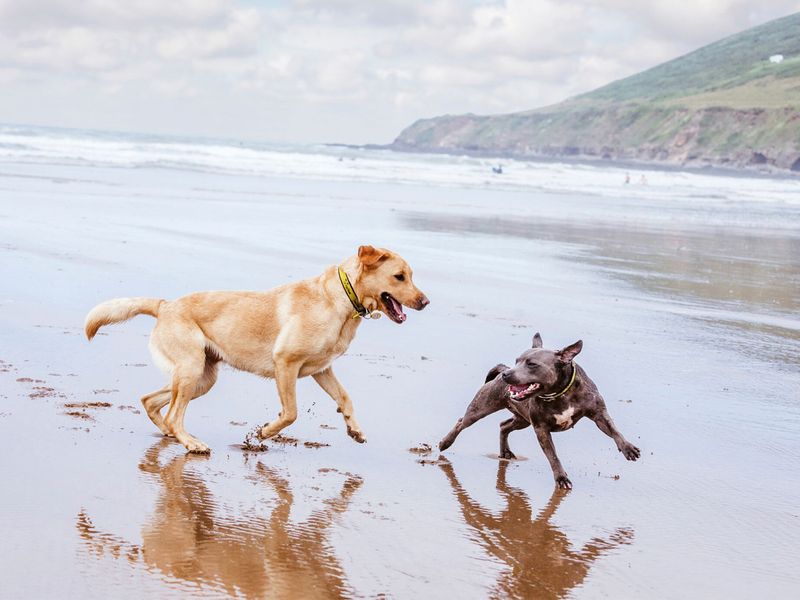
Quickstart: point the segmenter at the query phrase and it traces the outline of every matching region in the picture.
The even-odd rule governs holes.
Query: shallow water
[[[788,201],[797,183],[650,173],[647,193],[611,192],[618,175],[595,169],[605,191],[565,190],[563,164],[549,188],[458,185],[452,169],[446,184],[399,184],[415,179],[402,161],[390,164],[399,180],[338,181],[152,168],[22,161],[17,158],[0,163],[0,461],[5,480],[0,490],[4,596],[157,597],[469,597],[793,597],[800,583],[795,566],[800,540],[800,405],[800,207]],[[299,382],[300,419],[285,432],[299,441],[252,454],[240,448],[247,431],[278,413],[274,383],[226,369],[212,392],[189,407],[186,427],[214,448],[211,457],[187,456],[179,445],[160,438],[139,408],[138,397],[161,386],[163,377],[148,358],[149,317],[105,329],[90,345],[81,334],[84,313],[100,300],[127,295],[177,296],[200,289],[258,289],[312,275],[354,251],[359,243],[383,244],[404,254],[433,304],[400,327],[385,320],[363,324],[354,343],[334,367],[351,395],[369,443],[356,445],[347,436],[334,404],[309,379]],[[467,429],[445,456],[408,452],[424,443],[433,445],[448,431],[494,364],[513,360],[538,329],[550,348],[584,339],[579,362],[597,383],[620,430],[644,451],[641,461],[629,464],[589,421],[554,439],[575,488],[555,494],[549,468],[530,430],[511,435],[511,447],[528,460],[497,461],[497,414]],[[749,199],[761,184],[769,198]],[[594,172],[577,166],[582,183]],[[686,181],[672,199],[676,177]]]

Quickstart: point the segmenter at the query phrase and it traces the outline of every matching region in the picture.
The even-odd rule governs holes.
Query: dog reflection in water
[[[620,545],[632,543],[633,531],[619,527],[606,539],[592,538],[579,550],[574,550],[567,536],[550,522],[567,493],[557,488],[546,505],[535,517],[528,498],[524,492],[505,483],[508,461],[500,460],[495,487],[506,502],[505,510],[496,514],[484,508],[472,499],[459,482],[450,462],[441,456],[439,466],[447,477],[458,501],[464,521],[474,531],[472,536],[488,554],[508,566],[488,596],[504,598],[562,598],[583,582],[596,559]]]
[[[255,598],[333,598],[354,596],[328,538],[332,524],[348,507],[352,497],[363,482],[359,477],[348,475],[337,496],[326,501],[303,522],[293,524],[289,519],[293,496],[287,480],[259,461],[255,466],[257,479],[270,485],[277,496],[277,505],[267,516],[256,513],[234,516],[217,514],[216,501],[203,480],[189,465],[207,461],[205,457],[183,454],[175,457],[162,467],[159,461],[160,452],[171,443],[164,439],[147,451],[139,468],[158,480],[160,493],[151,518],[142,531],[142,546],[134,545],[115,535],[98,531],[85,510],[78,514],[77,528],[88,547],[98,554],[107,553],[161,572],[165,576],[185,582],[193,589],[199,586],[226,590],[227,594]]]

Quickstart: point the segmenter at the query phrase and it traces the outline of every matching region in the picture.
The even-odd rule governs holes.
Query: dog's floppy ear
[[[536,332],[532,339],[532,348],[542,348],[543,346],[543,342],[541,336],[539,332]]]
[[[564,348],[556,353],[559,360],[564,363],[569,363],[581,352],[583,343],[582,340],[578,340],[578,341]]]
[[[371,267],[388,258],[389,254],[383,250],[377,249],[369,245],[361,245],[358,250],[358,257],[360,262],[367,267]]]

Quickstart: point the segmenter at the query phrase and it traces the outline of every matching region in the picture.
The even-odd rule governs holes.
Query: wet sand
[[[369,183],[311,182],[181,171],[3,164],[0,173],[0,516],[3,597],[197,597],[298,598],[458,596],[468,598],[654,597],[792,597],[800,586],[796,565],[800,552],[800,318],[800,210],[796,205],[700,199],[671,203],[668,189],[648,203],[579,195]],[[214,449],[210,457],[186,455],[180,445],[161,438],[140,409],[139,397],[163,385],[147,351],[148,317],[104,329],[90,345],[81,334],[85,312],[100,300],[133,294],[170,298],[201,289],[258,289],[312,275],[350,253],[360,242],[386,245],[405,255],[433,304],[400,327],[383,320],[363,324],[350,350],[334,367],[351,395],[368,444],[350,441],[333,402],[308,378],[298,384],[300,419],[284,433],[292,438],[253,453],[241,447],[247,431],[275,416],[279,406],[273,383],[225,368],[216,386],[187,411],[187,428]],[[499,413],[467,429],[443,458],[429,451],[460,415],[491,365],[513,360],[538,329],[549,347],[585,340],[578,361],[597,383],[620,430],[644,452],[641,461],[629,464],[588,420],[553,438],[575,490],[554,493],[551,471],[530,429],[511,435],[511,448],[526,461],[497,461]]]

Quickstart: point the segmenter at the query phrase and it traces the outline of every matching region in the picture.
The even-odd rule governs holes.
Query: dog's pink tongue
[[[402,305],[392,296],[388,296],[394,310],[399,318],[400,321],[405,321],[407,317],[404,312]]]
[[[512,392],[517,393],[521,392],[526,390],[528,386],[526,385],[509,385],[509,388]]]

